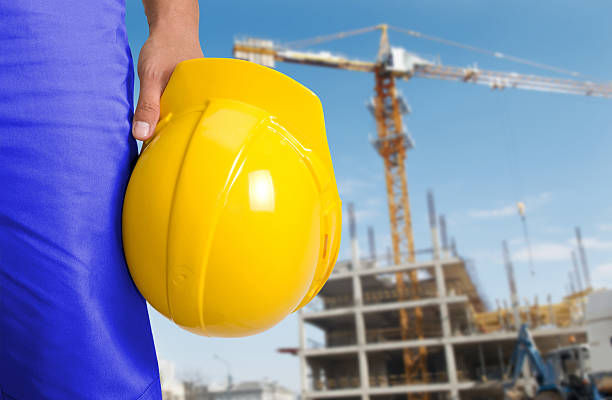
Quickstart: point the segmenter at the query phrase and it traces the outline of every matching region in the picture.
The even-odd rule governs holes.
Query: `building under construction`
[[[560,304],[537,304],[537,300],[519,305],[514,287],[511,261],[507,256],[506,265],[513,295],[508,306],[498,304],[496,309],[490,308],[481,290],[471,263],[460,255],[453,244],[449,246],[443,222],[440,236],[436,214],[430,197],[430,222],[433,248],[420,252],[423,260],[393,266],[391,260],[384,261],[372,254],[360,258],[356,241],[354,219],[349,211],[352,246],[352,260],[338,262],[328,282],[315,300],[299,314],[300,347],[299,351],[303,399],[382,399],[502,399],[501,382],[506,378],[520,322],[529,324],[538,347],[544,353],[561,346],[587,341],[582,320],[584,291],[567,296]],[[416,272],[418,283],[407,279],[411,272]],[[524,380],[529,381],[528,372]]]

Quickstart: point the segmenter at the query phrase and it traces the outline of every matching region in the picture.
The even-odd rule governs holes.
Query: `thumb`
[[[148,79],[141,79],[140,93],[133,120],[132,133],[135,139],[143,141],[149,139],[153,134],[159,118],[160,108],[160,98],[163,91],[163,85],[150,78]]]

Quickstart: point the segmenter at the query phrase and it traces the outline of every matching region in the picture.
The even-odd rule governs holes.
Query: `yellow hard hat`
[[[231,59],[195,59],[182,62],[176,68],[161,99],[161,114],[155,135],[145,145],[131,176],[123,205],[123,244],[130,273],[139,290],[153,307],[185,329],[205,336],[234,337],[255,334],[271,327],[310,301],[323,286],[331,272],[339,250],[341,223],[341,205],[326,137],[321,103],[312,92],[292,79],[276,71],[250,62]]]

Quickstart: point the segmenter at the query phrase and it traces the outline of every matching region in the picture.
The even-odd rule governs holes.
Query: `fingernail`
[[[142,140],[148,139],[150,135],[150,126],[147,122],[141,121],[136,121],[133,125],[133,133],[135,137],[142,138]]]

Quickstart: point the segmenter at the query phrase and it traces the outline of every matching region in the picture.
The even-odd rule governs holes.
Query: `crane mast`
[[[414,263],[415,259],[415,251],[405,164],[406,151],[414,146],[411,140],[404,130],[399,96],[395,84],[395,78],[384,62],[389,58],[389,46],[386,26],[383,26],[378,56],[379,62],[374,71],[375,79],[374,113],[378,136],[374,144],[384,163],[388,206],[390,221],[393,256],[393,264],[398,265],[404,262]],[[422,382],[428,382],[426,361],[427,349],[421,345],[416,360],[409,349],[403,349],[403,357],[406,382],[410,383],[419,372]],[[406,309],[399,309],[401,339],[407,341],[410,330],[408,313]],[[415,314],[415,324],[413,328],[418,338],[423,340],[423,312],[419,306],[413,310]],[[403,272],[397,272],[396,277],[396,288],[400,302],[406,299],[407,292]],[[418,296],[418,280],[417,271],[413,269],[409,271],[410,285],[410,297],[415,300]],[[424,394],[423,398],[428,399],[430,395]],[[408,395],[409,399],[417,397],[414,395]]]

